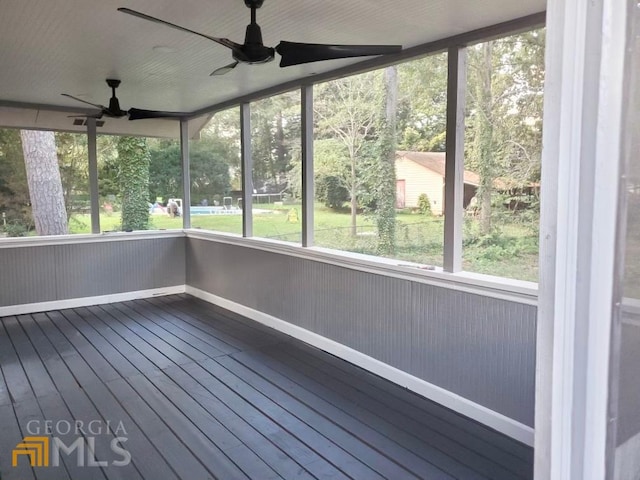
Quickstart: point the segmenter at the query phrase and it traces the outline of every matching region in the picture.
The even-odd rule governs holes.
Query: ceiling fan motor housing
[[[254,64],[260,64],[269,62],[273,60],[275,56],[275,49],[263,45],[261,29],[259,25],[255,23],[250,23],[246,29],[245,42],[239,51],[233,50],[232,55],[235,60],[245,63]]]
[[[248,8],[261,8],[264,2],[264,0],[244,0],[245,4]]]
[[[115,91],[119,86],[122,80],[116,79],[107,79],[106,82],[112,90],[112,96],[109,102],[108,112],[104,112],[109,116],[117,118],[126,116],[127,112],[122,110],[120,107],[119,101],[116,95]]]

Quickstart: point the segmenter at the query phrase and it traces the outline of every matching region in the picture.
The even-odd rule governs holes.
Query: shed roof
[[[425,152],[399,151],[395,154],[397,159],[403,158],[414,162],[440,175],[444,178],[445,174],[445,164],[446,154],[443,152]],[[480,178],[478,174],[468,170],[464,170],[464,183],[470,185],[479,186],[480,182]]]

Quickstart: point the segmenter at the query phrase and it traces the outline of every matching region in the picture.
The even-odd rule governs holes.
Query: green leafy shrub
[[[538,253],[538,239],[537,235],[525,236],[517,236],[510,234],[506,224],[493,224],[491,232],[487,235],[481,235],[479,223],[473,219],[466,219],[464,225],[463,246],[465,249],[465,257],[470,260],[481,265],[504,261],[516,257]],[[512,220],[515,217],[511,215]]]
[[[432,215],[432,211],[430,199],[426,193],[423,193],[419,195],[418,200],[418,208],[419,212],[423,215],[427,215],[431,216]]]
[[[3,227],[3,230],[8,237],[24,237],[28,236],[29,230],[28,226],[20,222],[17,221],[7,222],[7,225]]]
[[[316,198],[329,208],[336,210],[340,210],[349,199],[349,193],[338,177],[328,175],[319,177],[316,180]]]

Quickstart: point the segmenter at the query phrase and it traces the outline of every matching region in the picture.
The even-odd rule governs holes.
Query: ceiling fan
[[[238,44],[226,38],[219,38],[200,33],[170,22],[127,8],[117,8],[121,12],[203,37],[228,48],[232,51],[233,63],[215,70],[211,75],[223,75],[234,69],[239,63],[256,64],[266,63],[273,60],[276,52],[281,56],[280,66],[284,67],[326,60],[356,57],[394,54],[402,51],[402,46],[392,45],[340,45],[301,43],[282,41],[274,48],[267,47],[263,43],[261,29],[256,20],[256,12],[263,4],[265,0],[244,0],[245,5],[251,9],[251,23],[247,26],[244,44]]]
[[[110,98],[108,108],[103,105],[95,104],[71,95],[63,93],[61,95],[92,106],[100,110],[94,115],[78,115],[69,117],[83,117],[99,119],[105,116],[111,118],[121,118],[128,116],[128,120],[135,120],[157,118],[181,118],[187,115],[187,113],[146,110],[134,108],[127,110],[122,110],[120,106],[119,101],[116,95],[116,90],[122,81],[115,79],[106,79],[108,85],[112,90],[112,97]]]

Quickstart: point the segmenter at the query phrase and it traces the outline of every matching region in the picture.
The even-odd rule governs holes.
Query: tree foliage
[[[400,150],[431,152],[444,152],[446,147],[447,67],[447,57],[446,53],[429,56],[402,64],[398,66],[398,101],[397,116],[398,146]]]
[[[495,212],[492,199],[496,191],[497,180],[502,188],[522,188],[540,181],[543,91],[544,77],[544,50],[545,30],[536,30],[480,44],[469,49],[469,66],[466,159],[466,167],[480,175],[478,202],[480,209],[481,233],[486,236],[491,230],[491,222]]]
[[[229,160],[232,156],[230,148],[224,143],[214,139],[191,142],[190,151],[191,198],[193,203],[198,204],[204,199],[221,201],[223,196],[228,195],[231,188],[229,168]],[[183,198],[181,155],[180,145],[176,142],[168,140],[163,140],[150,149],[150,166],[149,201],[153,203],[158,198]]]
[[[120,189],[118,179],[118,146],[119,136],[98,135],[97,139],[98,169],[99,192],[101,197],[117,197],[120,193]]]
[[[300,118],[300,92],[295,91],[260,100],[252,104],[251,113],[251,131],[253,174],[253,187],[259,193],[279,193],[283,191],[292,192],[289,173],[299,159],[301,147]]]
[[[172,140],[160,140],[154,145],[149,145],[149,196],[148,201],[154,203],[159,198],[165,201],[169,198],[183,198],[181,155],[181,149],[179,143]]]
[[[398,75],[397,66],[386,67],[384,74],[384,110],[381,116],[382,120],[380,128],[380,146],[377,165],[377,178],[376,187],[377,207],[375,215],[378,233],[378,253],[382,255],[392,255],[395,250],[395,243],[396,217],[395,213],[396,199],[396,177],[395,170],[396,148],[396,125],[398,86]]]
[[[225,163],[228,167],[230,186],[230,190],[240,191],[242,188],[242,183],[240,159],[241,143],[240,112],[239,108],[232,108],[215,114],[214,116],[203,129],[200,134],[200,139],[205,142],[213,142],[213,146],[211,149],[214,153],[218,161]]]
[[[0,129],[0,136],[0,178],[0,212],[5,213],[5,219],[9,225],[20,226],[22,231],[27,231],[33,226],[26,173],[19,130],[7,129]]]
[[[360,167],[364,160],[363,154],[365,145],[368,141],[375,142],[375,127],[379,122],[380,108],[383,91],[382,76],[380,71],[340,79],[318,85],[314,92],[316,100],[314,106],[317,122],[317,134],[319,138],[333,138],[341,142],[347,154],[347,168],[342,168],[335,173],[349,192],[351,207],[351,232],[354,237],[357,233],[358,192],[360,184]]]
[[[67,216],[70,219],[74,213],[85,213],[89,207],[89,202],[88,157],[87,136],[83,134],[61,133],[55,133],[55,140],[56,144],[65,205]]]
[[[476,81],[474,87],[476,112],[473,123],[474,131],[474,140],[472,151],[476,155],[475,170],[480,176],[480,183],[478,190],[481,232],[485,235],[489,233],[491,225],[491,198],[493,191],[493,182],[497,176],[496,149],[494,133],[495,123],[495,113],[493,109],[493,101],[494,89],[492,60],[493,46],[494,42],[486,42],[480,46],[476,64]]]
[[[117,177],[122,200],[122,231],[145,230],[149,228],[149,168],[150,158],[145,137],[118,137],[117,149],[118,153],[118,172]]]
[[[349,193],[341,181],[341,179],[336,176],[330,175],[324,175],[322,176],[318,176],[315,182],[315,193],[316,199],[322,202],[325,206],[334,210],[340,210],[344,207],[345,202],[349,200]]]

